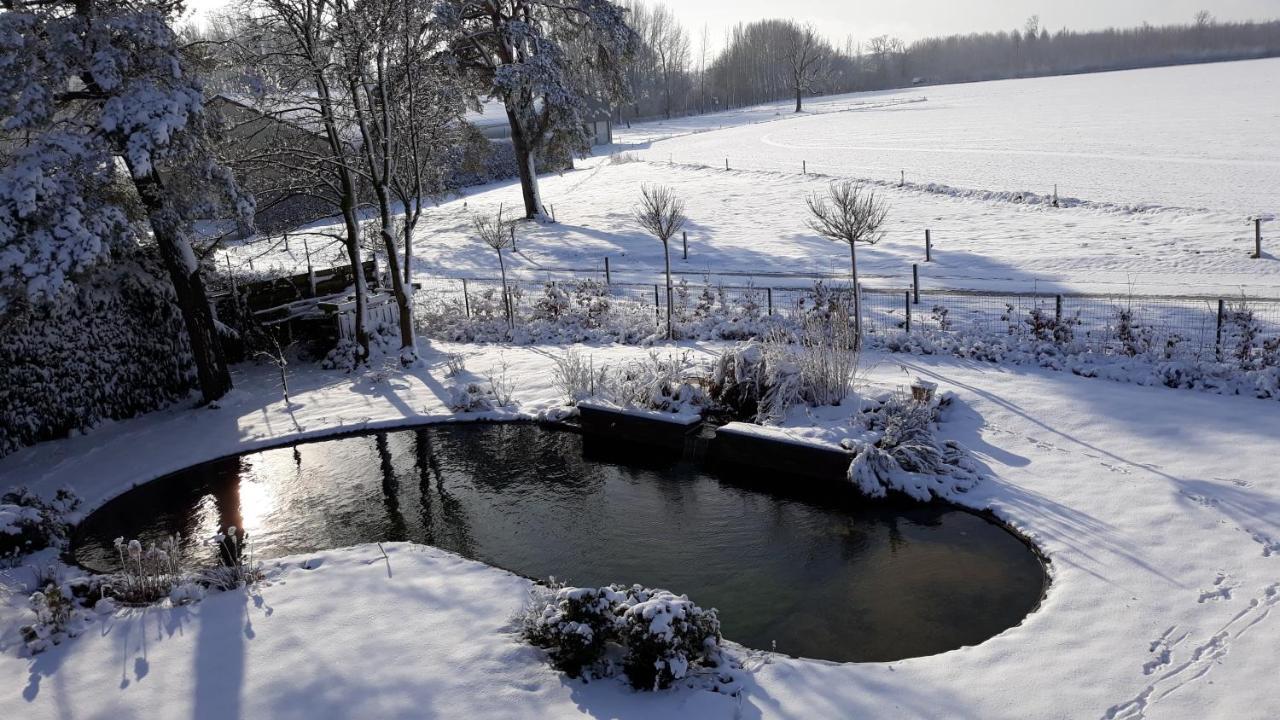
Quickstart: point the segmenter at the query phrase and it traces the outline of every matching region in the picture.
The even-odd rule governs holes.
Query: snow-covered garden
[[[165,3],[8,2],[0,15],[0,716],[37,719],[71,717],[1270,718],[1280,716],[1280,278],[1274,126],[1231,119],[1280,109],[1279,59],[814,97],[798,65],[791,101],[628,124],[596,108],[600,96],[635,82],[629,63],[662,41],[627,24],[654,17],[607,0],[257,1],[223,28],[175,35]],[[320,477],[304,474],[299,446],[418,427],[453,423],[533,423],[584,438],[601,431],[628,452],[593,460],[617,469],[626,484],[658,483],[671,457],[735,491],[718,516],[683,516],[679,505],[697,500],[662,484],[668,526],[565,456],[535,463],[531,482],[636,515],[628,547],[697,574],[696,532],[743,531],[748,505],[778,525],[799,524],[792,503],[850,498],[891,515],[883,568],[835,585],[870,542],[853,520],[805,524],[784,558],[785,540],[766,531],[714,570],[740,576],[728,603],[641,575],[597,582],[495,561],[405,523],[398,482],[405,460],[421,475],[413,493],[429,490],[433,471],[444,526],[514,526],[512,545],[552,524],[478,491],[484,512],[448,496],[443,478],[453,470],[415,445],[415,457],[376,434],[382,484],[375,505],[332,507]],[[734,611],[787,617],[778,632],[844,637],[820,618],[867,625],[905,647],[795,658],[783,639],[737,638]],[[990,559],[979,537],[910,536],[896,527],[928,524],[910,509],[947,508],[1002,535],[1032,571],[1019,577]],[[311,522],[356,525],[353,514],[396,518],[394,531],[333,543],[300,533],[256,543],[288,501],[304,505]],[[905,638],[941,634],[1008,603],[1017,617],[945,651],[910,652]],[[259,452],[292,452],[297,496],[241,476]],[[91,518],[134,507],[94,567],[79,554],[93,539]],[[496,146],[465,123],[484,101],[500,103],[510,126]],[[254,227],[277,204],[303,197],[324,210],[284,224]],[[219,462],[235,471],[230,497],[182,484]],[[751,551],[804,568],[775,608],[778,580]],[[340,450],[316,449],[331,478],[363,488]],[[505,479],[503,454],[477,454],[466,477]],[[136,513],[140,487],[195,493]],[[1070,112],[1111,113],[1080,132],[1061,132]],[[607,515],[602,506],[556,526],[588,528]],[[783,23],[774,30],[816,43],[814,29]],[[755,448],[739,458],[711,458],[715,447]],[[918,566],[892,562],[913,542]]]

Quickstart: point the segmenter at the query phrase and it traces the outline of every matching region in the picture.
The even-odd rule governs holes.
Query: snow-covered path
[[[867,356],[869,382],[902,385],[910,375],[933,379],[962,400],[942,429],[973,451],[995,476],[967,497],[975,507],[989,507],[1034,539],[1052,558],[1053,584],[1042,607],[1022,624],[980,645],[932,657],[885,664],[846,665],[753,655],[742,701],[697,691],[641,696],[610,680],[585,686],[562,679],[503,630],[524,599],[525,580],[429,549],[392,545],[388,560],[373,546],[311,554],[310,571],[293,564],[251,595],[226,592],[187,609],[135,611],[94,624],[88,633],[33,660],[16,656],[15,624],[23,617],[21,597],[7,597],[0,609],[0,715],[7,717],[677,717],[1268,718],[1280,715],[1280,695],[1274,684],[1280,629],[1280,482],[1273,470],[1280,411],[1274,403],[1112,383],[1030,368],[1005,369],[950,359]],[[166,411],[100,429],[86,436],[40,445],[0,460],[2,484],[25,482],[45,491],[69,482],[94,505],[134,483],[210,458],[307,435],[448,417],[439,355],[433,368],[376,382],[303,369],[291,376],[295,407],[285,409],[267,369],[240,368],[237,391],[219,409]],[[436,346],[470,355],[469,367],[483,372],[502,352],[524,413],[554,404],[550,356],[562,349]],[[590,348],[599,363],[645,352],[637,348]]]

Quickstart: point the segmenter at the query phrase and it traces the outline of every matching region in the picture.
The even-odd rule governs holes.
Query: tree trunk
[[[417,358],[417,351],[413,320],[413,309],[411,301],[410,286],[401,274],[394,239],[394,231],[391,225],[391,212],[384,187],[378,194],[382,212],[383,222],[381,233],[387,255],[388,265],[388,274],[391,278],[393,291],[399,310],[399,327],[401,339],[401,347],[400,358],[403,365],[413,364]]]
[[[169,207],[162,180],[155,170],[142,177],[133,176],[133,164],[126,159],[126,164],[147,213],[164,264],[169,275],[186,329],[204,403],[209,403],[223,396],[233,386],[218,335],[216,325],[196,259],[187,238],[183,237],[176,213]]]
[[[795,112],[798,113],[802,112],[802,92],[801,88],[797,87],[796,90],[796,99]]]
[[[860,351],[862,346],[862,335],[860,299],[860,295],[856,256],[856,242],[850,242],[851,256],[851,275],[853,284],[853,288],[855,327],[855,351]]]
[[[513,309],[510,304],[508,290],[507,282],[505,274],[505,264],[503,260],[500,247],[496,250],[500,263],[500,269],[502,280],[502,295],[504,310],[506,315],[509,328],[514,329],[514,324]]]
[[[663,240],[666,283],[666,300],[667,340],[673,340],[672,310],[673,290],[670,265],[668,242]]]
[[[360,238],[360,230],[355,208],[354,189],[349,196],[345,194],[342,203],[342,213],[346,230],[346,246],[353,273],[353,282],[355,289],[356,311],[356,336],[360,351],[356,364],[362,364],[367,361],[370,355],[369,337],[367,327],[367,284],[363,272],[359,242]]]
[[[510,124],[513,148],[516,156],[516,163],[520,179],[526,219],[534,219],[540,216],[542,211],[537,183],[536,167],[532,148],[522,126],[515,112],[508,106],[507,112]]]

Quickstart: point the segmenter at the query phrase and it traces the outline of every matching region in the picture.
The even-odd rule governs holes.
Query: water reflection
[[[583,586],[626,581],[668,587],[721,610],[726,636],[746,645],[835,660],[886,660],[931,653],[978,642],[1019,621],[1037,602],[1045,575],[1037,560],[1016,538],[979,517],[947,507],[866,503],[844,485],[834,487],[737,468],[711,472],[672,453],[618,446],[531,425],[453,425],[341,438],[211,462],[128,492],[89,517],[78,531],[76,557],[92,567],[107,568],[115,562],[111,540],[120,535],[156,539],[176,530],[197,541],[228,525],[248,528],[260,558],[375,541],[413,540],[535,577],[555,576]],[[204,561],[216,560],[216,549],[191,544],[187,552]]]

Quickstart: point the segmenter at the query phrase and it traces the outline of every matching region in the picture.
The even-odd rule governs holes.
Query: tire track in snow
[[[1126,702],[1111,706],[1102,716],[1102,720],[1136,720],[1146,717],[1145,712],[1149,707],[1208,674],[1219,661],[1228,654],[1232,643],[1268,617],[1275,606],[1280,603],[1280,581],[1266,587],[1260,597],[1251,598],[1247,606],[1235,615],[1206,640],[1193,648],[1189,657],[1176,665],[1172,665],[1173,650],[1187,635],[1170,643],[1166,640],[1177,628],[1173,626],[1151,644],[1151,651],[1158,656],[1143,666],[1143,675],[1150,676],[1169,666],[1135,696]]]

